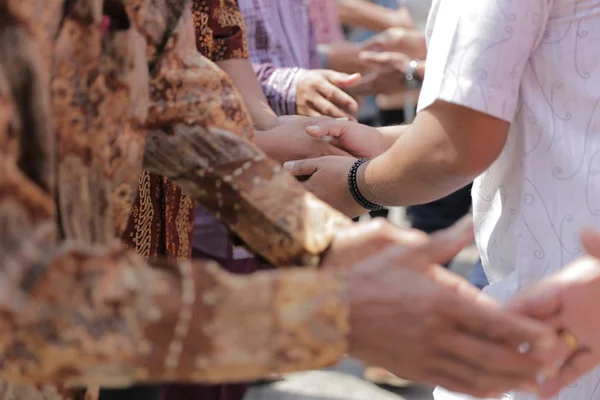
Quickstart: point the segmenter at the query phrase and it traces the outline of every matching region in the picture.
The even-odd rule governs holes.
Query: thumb
[[[318,159],[308,159],[304,160],[289,161],[284,163],[283,168],[289,171],[293,175],[297,177],[304,176],[310,176],[317,172],[320,164]]]
[[[308,135],[314,138],[321,138],[327,136],[331,137],[338,138],[342,137],[350,128],[351,124],[347,118],[340,118],[338,119],[332,119],[320,121],[307,127],[306,131]]]
[[[506,307],[511,311],[521,315],[528,316],[536,319],[545,320],[549,322],[556,319],[560,312],[562,302],[561,299],[561,289],[557,281],[551,278],[545,280],[528,289],[524,290],[507,303]]]
[[[407,66],[410,61],[409,57],[402,53],[390,52],[363,51],[359,53],[359,58],[363,61],[369,64],[374,67],[392,67],[402,72],[405,72]]]
[[[461,251],[466,247],[471,244],[474,238],[474,233],[472,217],[469,215],[464,217],[458,222],[449,228],[436,232],[431,235],[427,246],[430,259],[433,263],[444,264],[451,260]]]
[[[350,75],[345,73],[341,73],[336,71],[327,71],[325,75],[326,79],[331,83],[336,86],[340,88],[350,87],[355,85],[359,83],[361,79],[361,73],[355,73]]]
[[[584,229],[581,234],[581,241],[586,252],[590,255],[596,258],[600,258],[600,234],[594,230],[590,229]]]

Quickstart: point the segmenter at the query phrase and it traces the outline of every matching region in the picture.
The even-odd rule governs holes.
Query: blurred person
[[[318,54],[314,29],[310,18],[308,0],[240,0],[239,5],[246,24],[248,45],[251,59],[264,92],[271,107],[279,115],[291,115],[345,117],[352,118],[358,109],[358,102],[343,90],[352,86],[360,81],[360,74],[351,75],[321,68],[322,62]]]
[[[139,382],[184,381],[214,383],[254,379],[276,372],[318,368],[339,361],[346,353],[411,374],[425,381],[436,381],[470,393],[490,393],[501,388],[535,385],[536,374],[559,360],[557,336],[550,325],[510,314],[437,265],[461,249],[473,237],[470,223],[433,236],[379,222],[354,224],[303,190],[301,185],[250,142],[253,130],[241,98],[224,72],[194,50],[192,17],[189,8],[132,9],[117,1],[102,9],[98,1],[76,0],[71,8],[45,1],[37,3],[39,14],[29,14],[31,3],[0,3],[0,100],[0,136],[4,145],[0,150],[2,221],[0,263],[8,268],[3,275],[3,317],[10,328],[3,331],[2,393],[13,384],[42,385],[51,397],[60,397],[54,384],[76,387],[92,384],[121,387]],[[116,240],[126,226],[130,204],[142,166],[176,182],[198,201],[223,219],[253,250],[275,265],[309,266],[236,277],[220,268],[213,260],[147,260]],[[481,355],[491,352],[503,360],[481,372]],[[30,28],[41,15],[65,24],[40,24],[41,35]],[[515,347],[524,340],[536,350],[522,355]],[[463,382],[474,372],[482,374],[479,383]],[[454,340],[475,344],[457,351]],[[374,340],[383,338],[390,347],[373,346]],[[446,370],[459,375],[458,379],[445,379]],[[477,366],[462,368],[465,360],[474,360]],[[141,36],[150,27],[155,35]],[[110,27],[104,30],[103,20],[108,18]]]
[[[596,121],[600,86],[600,53],[593,50],[600,36],[600,2],[568,0],[519,2],[488,0],[459,4],[450,0],[436,0],[429,20],[427,66],[416,119],[412,124],[377,129],[341,121],[319,123],[309,129],[312,135],[330,135],[346,143],[346,149],[368,141],[371,149],[379,144],[379,150],[362,156],[375,158],[369,161],[338,157],[292,162],[286,166],[305,179],[304,186],[349,215],[355,216],[384,205],[410,205],[427,203],[447,195],[476,179],[472,193],[477,243],[489,284],[483,291],[502,303],[560,269],[582,253],[578,233],[583,225],[600,226],[595,207],[597,153],[600,147]],[[595,399],[600,371],[594,371],[562,391],[558,398]],[[470,398],[441,388],[436,391],[436,399],[463,399]],[[531,399],[534,395],[517,391],[494,398]],[[584,348],[593,348],[595,344],[586,335],[578,344]],[[571,60],[566,68],[564,60]]]

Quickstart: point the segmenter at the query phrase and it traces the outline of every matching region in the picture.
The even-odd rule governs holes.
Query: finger
[[[338,156],[351,157],[351,155],[345,151],[331,144],[324,141],[315,141],[316,150],[315,150],[314,154],[322,156]]]
[[[329,82],[338,87],[350,87],[359,83],[361,79],[361,73],[347,74],[344,73],[328,70],[324,71],[324,75]]]
[[[452,259],[461,251],[472,243],[474,238],[474,232],[472,218],[471,216],[465,216],[455,224],[449,228],[433,233],[430,237],[429,243],[426,245],[428,253],[432,262],[438,264],[444,264]]]
[[[561,288],[558,282],[547,280],[536,285],[519,294],[506,305],[506,308],[512,312],[522,315],[531,317],[540,320],[549,320],[554,318],[560,314],[562,301],[561,296]]]
[[[525,376],[506,373],[491,372],[476,365],[464,362],[461,358],[457,358],[453,356],[439,356],[432,364],[432,369],[438,373],[436,374],[451,375],[465,386],[466,381],[470,384],[469,392],[479,397],[487,397],[494,394],[499,394],[507,391],[516,389],[528,392],[537,392],[539,388],[536,379],[536,374],[532,373]],[[496,362],[494,360],[488,360],[488,364]]]
[[[364,62],[374,67],[387,67],[387,68],[391,67],[399,71],[404,72],[406,71],[409,62],[411,61],[409,57],[401,53],[391,52],[379,52],[363,51],[359,54],[359,58]]]
[[[326,98],[321,96],[316,96],[311,100],[311,104],[314,109],[322,115],[324,115],[335,118],[345,117],[349,117],[350,114],[341,109]]]
[[[295,176],[309,176],[313,174],[318,171],[320,165],[318,159],[308,159],[304,160],[289,161],[284,163],[283,167]]]
[[[544,323],[505,311],[499,305],[492,302],[488,297],[481,293],[476,294],[477,290],[455,277],[455,275],[442,269],[438,274],[437,282],[448,285],[458,285],[456,297],[442,298],[438,305],[441,311],[454,320],[456,324],[470,334],[483,338],[496,340],[515,350],[524,343],[530,343],[533,348],[542,352],[553,351],[558,346],[558,338],[553,327]],[[548,360],[550,364],[557,360]]]
[[[306,129],[307,134],[312,137],[317,138],[328,136],[337,138],[341,137],[348,132],[351,126],[349,122],[339,119],[330,120],[318,122],[318,123],[308,126]]]
[[[593,257],[600,258],[600,235],[597,231],[590,229],[584,229],[581,234],[581,241],[584,248],[587,253]]]
[[[493,341],[487,341],[480,338],[461,333],[447,337],[443,342],[438,344],[442,352],[448,356],[460,360],[482,371],[497,374],[502,374],[516,378],[528,380],[534,382],[538,376],[538,372],[544,369],[545,365],[542,361],[528,354],[522,354],[512,349],[505,347],[498,343]]]
[[[549,398],[554,396],[559,393],[561,389],[575,381],[593,369],[600,360],[590,352],[586,351],[579,351],[575,355],[565,362],[556,377],[543,383],[541,388],[540,395],[543,398]]]
[[[320,112],[312,107],[308,107],[304,112],[304,115],[307,117],[314,119],[320,118],[324,119],[328,118],[327,116],[323,116]]]
[[[357,101],[352,97],[337,86],[329,83],[324,83],[323,85],[319,86],[317,90],[323,97],[336,106],[351,114],[357,111],[359,106]]]

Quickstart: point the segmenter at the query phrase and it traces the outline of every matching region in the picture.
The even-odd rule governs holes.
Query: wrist
[[[375,211],[382,210],[384,207],[372,201],[364,195],[367,190],[364,175],[370,160],[366,159],[360,159],[353,164],[348,175],[348,183],[350,192],[356,203],[366,210]]]

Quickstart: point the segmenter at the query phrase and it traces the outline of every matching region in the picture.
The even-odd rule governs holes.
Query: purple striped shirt
[[[319,59],[313,26],[309,14],[309,5],[307,0],[238,0],[239,5],[246,24],[246,33],[250,57],[266,97],[274,111],[279,115],[296,114],[296,89],[300,78],[306,70],[320,68]]]

